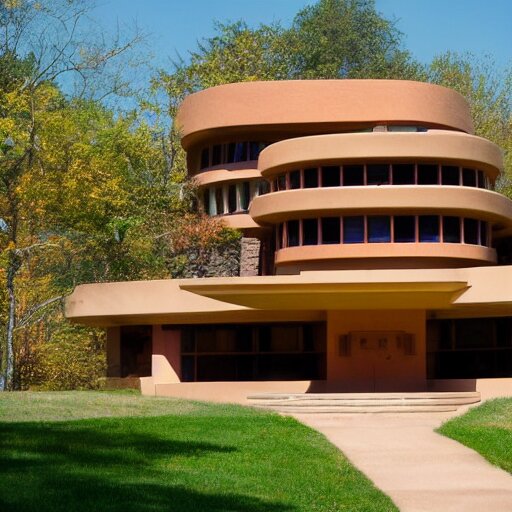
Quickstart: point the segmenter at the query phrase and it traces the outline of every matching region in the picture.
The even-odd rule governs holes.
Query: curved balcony
[[[273,224],[295,218],[326,216],[334,214],[377,214],[381,213],[392,214],[436,212],[445,214],[474,217],[504,226],[512,226],[512,201],[499,193],[483,189],[453,186],[407,186],[383,185],[385,186],[340,187],[290,190],[272,193],[253,198],[249,213],[256,222]]]
[[[492,265],[496,263],[496,253],[494,249],[482,246],[474,245],[443,243],[378,243],[380,244],[324,245],[290,247],[281,249],[276,252],[275,261],[276,266],[295,265],[299,264],[305,267],[314,262],[321,266],[322,262],[329,263],[329,268],[353,268],[365,260],[372,259],[371,268],[392,268],[437,267],[470,266],[486,264]],[[376,265],[376,260],[380,260],[380,265]]]
[[[265,178],[269,178],[283,171],[303,167],[317,166],[326,163],[344,162],[395,161],[451,162],[457,165],[468,166],[475,166],[485,171],[492,179],[496,178],[503,167],[502,153],[498,146],[483,138],[461,133],[443,130],[431,130],[421,133],[406,133],[384,132],[316,135],[285,140],[273,144],[264,149],[259,156],[258,167]]]
[[[221,168],[221,169],[204,171],[198,174],[193,177],[194,182],[200,187],[208,186],[213,184],[233,182],[234,181],[247,181],[259,179],[260,180],[262,179],[260,171],[254,168],[249,169],[233,170]]]
[[[177,123],[183,136],[182,145],[187,150],[202,140],[211,140],[220,137],[225,139],[234,134],[239,137],[245,133],[274,135],[274,140],[291,135],[336,132],[362,129],[378,124],[419,125],[457,130],[472,133],[473,127],[468,104],[464,98],[455,91],[439,86],[420,82],[392,80],[297,80],[292,81],[248,82],[222,85],[201,91],[185,98],[178,112]]]

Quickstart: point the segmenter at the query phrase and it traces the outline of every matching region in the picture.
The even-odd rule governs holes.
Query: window
[[[236,195],[237,197],[236,185],[234,184],[230,184],[228,190],[228,212],[230,213],[234,213],[237,209],[237,200]]]
[[[203,194],[203,198],[204,212],[207,214],[209,214],[210,210],[210,193],[209,189],[204,189]]]
[[[330,166],[321,168],[322,176],[322,187],[336,187],[340,186],[340,168],[337,166]]]
[[[464,229],[464,243],[469,244],[479,244],[478,237],[479,239],[479,230],[478,221],[474,219],[469,219],[465,218],[463,221]]]
[[[235,155],[236,143],[229,143],[227,146],[227,153],[226,162],[229,163],[233,163],[235,160]]]
[[[259,153],[264,149],[265,145],[264,143],[256,142],[250,142],[249,145],[249,160],[257,160],[259,156]]]
[[[250,201],[251,197],[250,192],[250,183],[248,182],[243,182],[241,185],[240,196],[240,200],[241,210],[247,211],[249,208]]]
[[[236,162],[246,161],[247,159],[247,143],[245,142],[239,142],[235,144],[234,157],[233,161]]]
[[[201,161],[200,168],[203,169],[209,167],[209,147],[205,148],[201,151]]]
[[[455,166],[441,166],[441,181],[442,185],[446,185],[457,186],[460,184],[459,172],[459,168]]]
[[[294,220],[292,221],[288,221],[287,223],[288,237],[288,242],[287,246],[289,247],[298,246],[299,244],[299,222],[298,220]]]
[[[443,243],[461,243],[461,238],[460,219],[457,217],[447,216],[443,218]]]
[[[322,244],[340,244],[340,217],[333,217],[331,218],[321,218],[322,232]]]
[[[438,165],[422,164],[418,166],[418,185],[434,185],[438,184]]]
[[[484,246],[488,246],[487,235],[487,223],[483,221],[480,221],[480,244]]]
[[[283,223],[282,223],[278,225],[277,236],[277,248],[279,249],[283,247]]]
[[[364,216],[355,216],[353,217],[345,217],[343,220],[343,243],[364,243]]]
[[[294,171],[290,172],[289,176],[290,186],[291,189],[299,189],[300,187],[300,173],[299,169]]]
[[[483,172],[483,171],[478,170],[477,173],[477,182],[478,188],[486,188],[485,183],[485,176]]]
[[[416,241],[415,228],[416,222],[414,216],[394,216],[394,242],[399,243],[411,243]]]
[[[368,226],[368,243],[380,243],[391,242],[390,217],[386,216],[370,216],[367,218]]]
[[[476,173],[474,169],[464,168],[462,172],[463,182],[463,186],[474,187],[478,186],[477,185],[476,178]]]
[[[219,215],[224,213],[223,194],[222,188],[220,187],[215,189],[215,191],[216,213]]]
[[[360,186],[364,185],[364,165],[347,165],[343,167],[343,186]]]
[[[367,166],[367,185],[386,185],[390,183],[389,170],[389,165],[385,164],[373,164]]]
[[[221,162],[222,145],[214,145],[212,149],[212,166],[219,165]]]
[[[317,219],[303,219],[303,245],[318,245],[318,223]]]
[[[404,185],[415,184],[415,166],[412,164],[392,164],[392,181],[393,185]]]
[[[304,170],[304,188],[317,188],[318,186],[318,169],[316,168],[309,168]]]
[[[419,242],[439,242],[439,216],[419,216]]]
[[[278,191],[282,191],[286,190],[286,174],[282,174],[277,177],[277,189]]]
[[[217,209],[216,208],[217,204],[216,199],[216,193],[215,189],[209,189],[209,206],[210,204],[209,211],[209,215],[214,217],[217,213]]]
[[[269,183],[268,181],[264,180],[258,182],[258,195],[264,195],[268,193],[270,188]]]

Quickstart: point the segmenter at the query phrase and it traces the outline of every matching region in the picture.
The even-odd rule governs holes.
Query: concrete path
[[[385,493],[389,495],[401,512],[512,512],[512,476],[490,464],[480,455],[458,443],[434,432],[435,428],[454,414],[446,413],[412,413],[408,414],[293,414],[295,418],[321,432],[336,446]]]

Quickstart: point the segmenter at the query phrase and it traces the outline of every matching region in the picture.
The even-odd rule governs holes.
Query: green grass
[[[67,392],[63,393],[0,393],[0,511],[53,511],[172,512],[221,511],[287,512],[342,511],[397,511],[394,505],[359,472],[320,434],[291,419],[242,407],[150,398],[124,392]]]
[[[488,401],[478,407],[472,409],[462,416],[451,419],[439,428],[437,431],[475,450],[492,463],[512,473],[512,398],[500,398]]]

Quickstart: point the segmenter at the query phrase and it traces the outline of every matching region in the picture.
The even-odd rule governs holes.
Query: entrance
[[[401,376],[405,365],[410,357],[415,355],[416,351],[414,335],[401,331],[353,331],[340,337],[340,357],[350,358],[351,373],[357,375],[357,380],[368,383],[370,391],[377,391],[378,383],[388,383]]]

